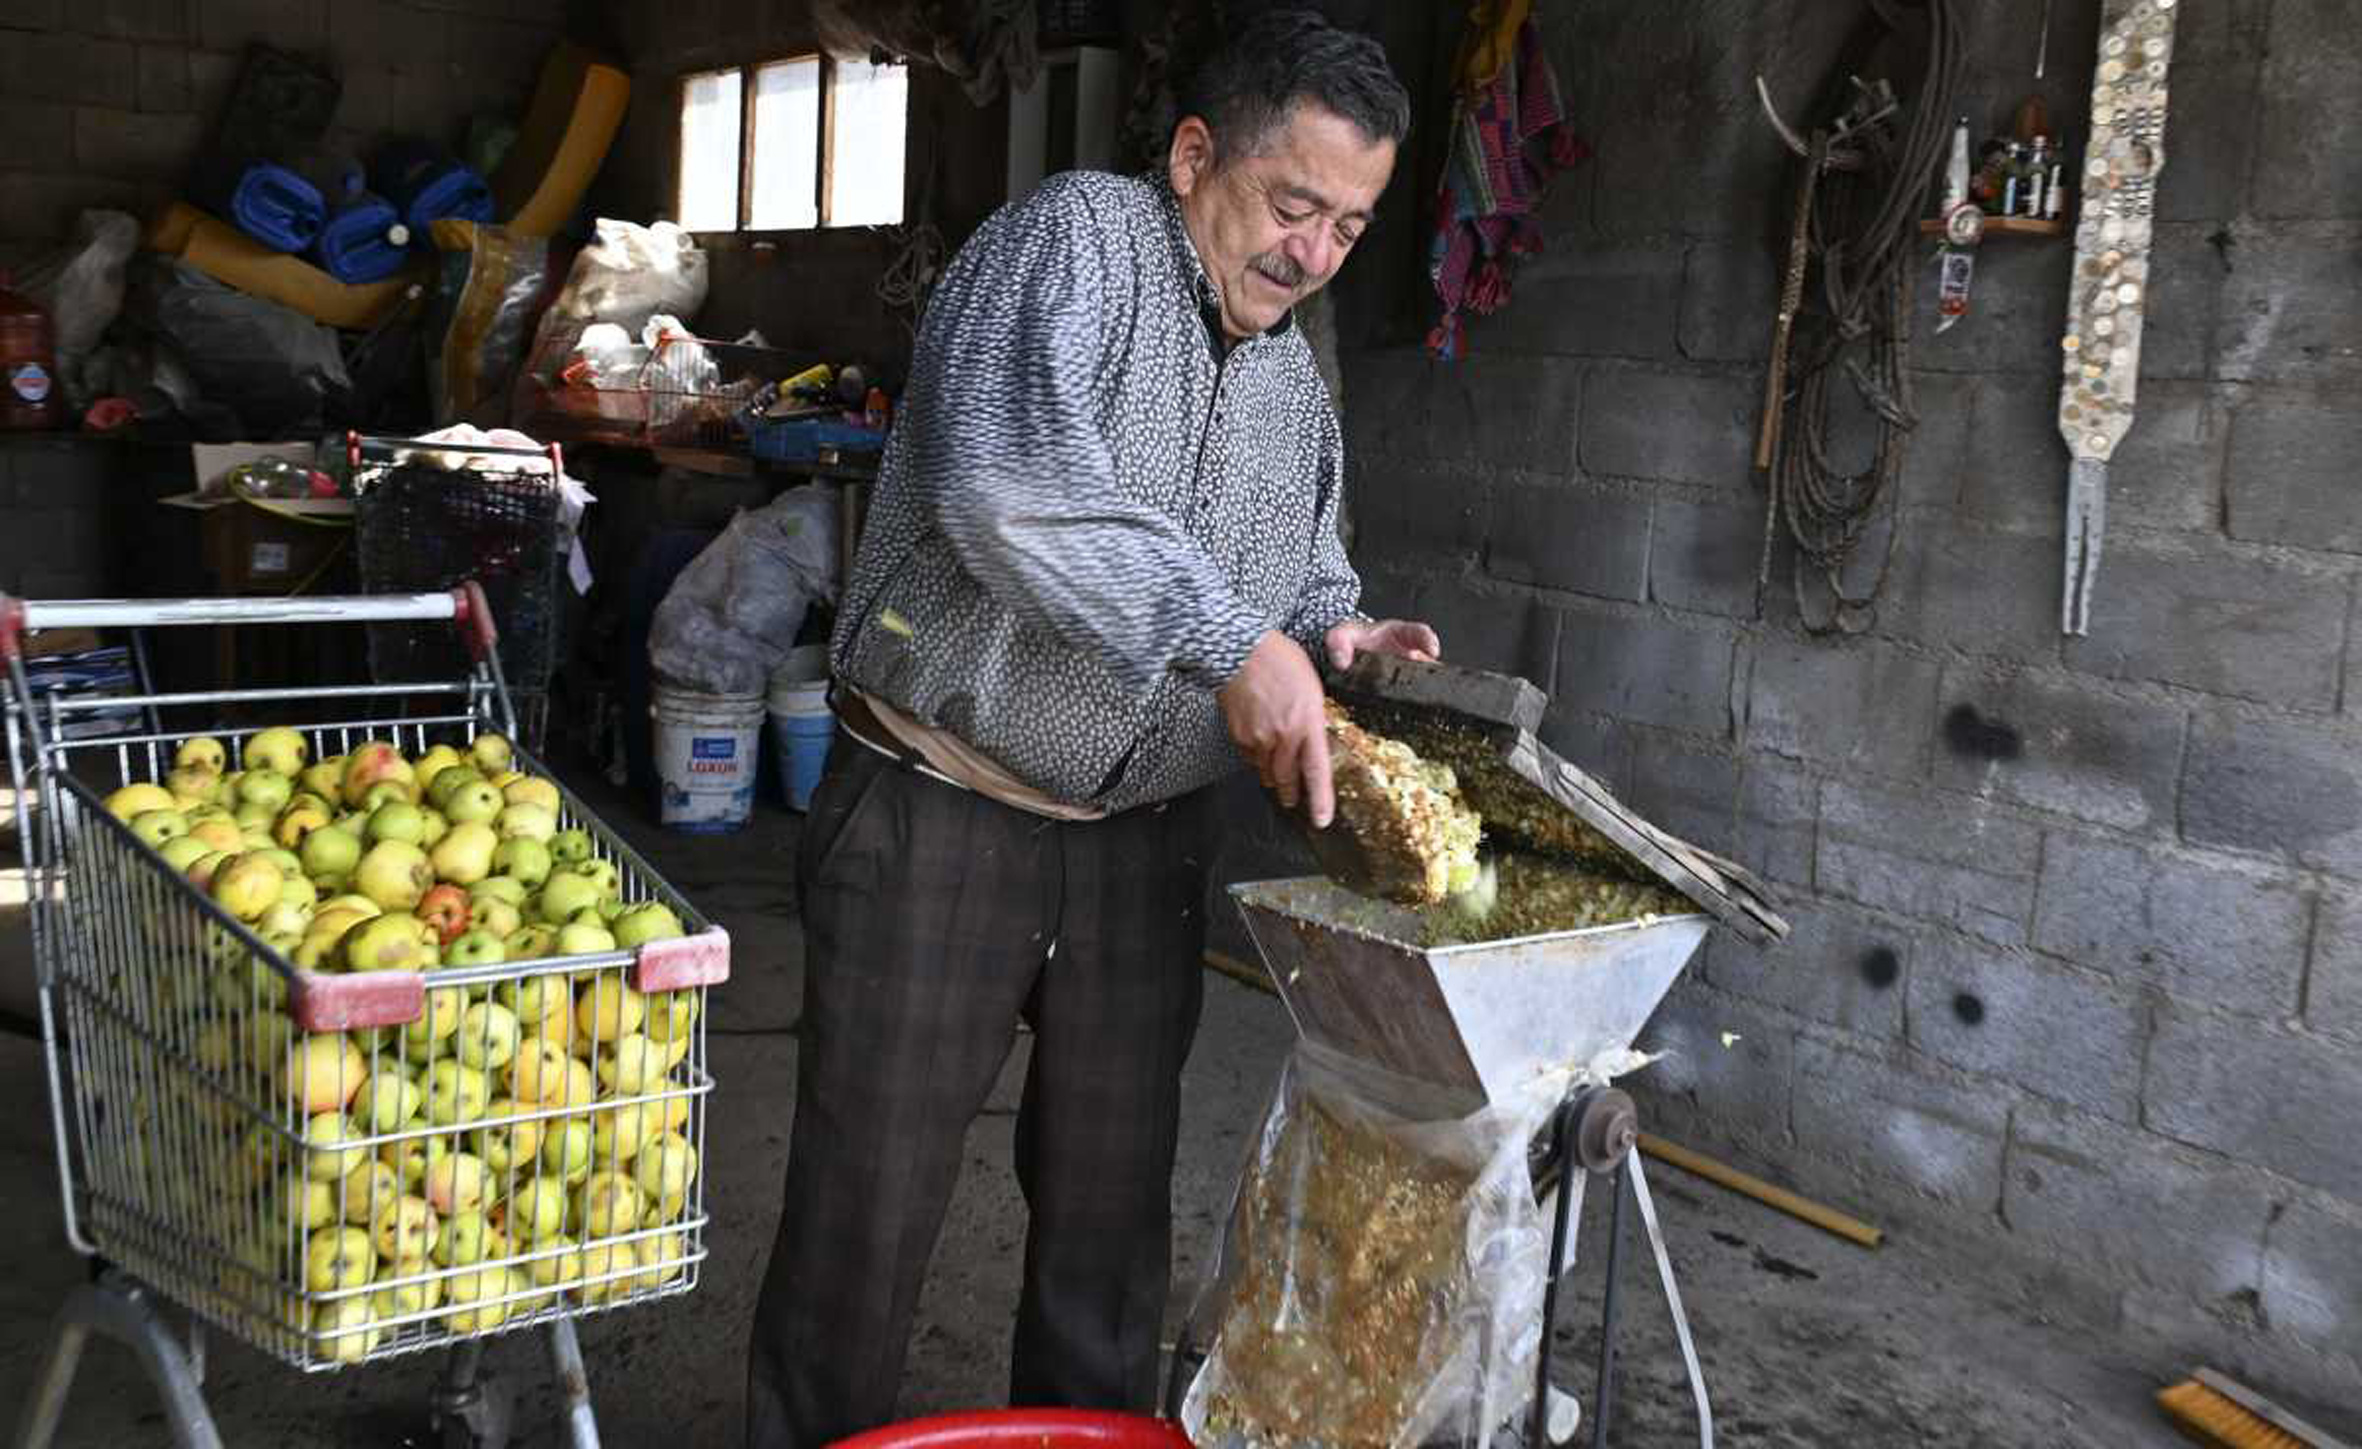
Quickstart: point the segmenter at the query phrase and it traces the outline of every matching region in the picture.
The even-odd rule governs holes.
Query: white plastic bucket
[[[775,761],[784,794],[792,809],[806,810],[823,771],[836,726],[826,698],[829,686],[827,653],[823,646],[806,646],[792,650],[784,663],[770,675],[768,701]]]
[[[744,827],[751,815],[758,773],[760,731],[766,713],[763,696],[719,696],[658,687],[651,708],[654,756],[660,785],[660,819],[665,826],[688,832],[728,832]]]

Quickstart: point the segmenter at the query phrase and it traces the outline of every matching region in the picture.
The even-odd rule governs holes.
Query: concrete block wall
[[[1764,498],[1749,464],[1792,178],[1751,97],[1758,70],[1798,116],[1862,6],[1699,4],[1562,7],[1542,19],[1570,107],[1598,156],[1559,184],[1542,218],[1548,238],[1501,315],[1475,322],[1465,361],[1433,363],[1415,345],[1433,309],[1408,267],[1348,268],[1343,390],[1368,608],[1434,620],[1451,656],[1528,676],[1554,693],[1549,740],[1664,825],[1747,862],[1786,891],[1796,934],[1772,952],[1717,938],[1650,1030],[1670,1056],[1639,1078],[1657,1126],[1915,1234],[1949,1241],[2037,1282],[2045,1306],[2156,1347],[2161,1370],[2198,1350],[2295,1390],[2346,1400],[2362,1385],[2362,652],[2353,624],[2362,565],[2362,408],[2361,163],[2315,140],[2362,95],[2351,16],[2328,0],[2185,7],[2138,423],[2112,469],[2107,541],[2089,637],[2058,633],[2065,457],[2053,421],[2070,247],[2002,241],[1979,254],[1972,318],[1935,337],[1933,260],[1923,259],[1912,380],[1920,418],[1901,495],[1899,548],[1875,625],[1860,637],[1817,637],[1801,626],[1784,563],[1759,597]],[[2029,85],[2033,7],[1963,0],[1973,52],[1961,107],[1997,129]],[[2049,42],[2051,115],[2082,111],[2097,28],[2096,0],[2062,0]]]
[[[0,0],[0,114],[9,121],[11,143],[0,155],[0,256],[23,256],[71,232],[80,209],[105,206],[142,215],[175,195],[230,91],[245,47],[253,41],[329,59],[343,80],[332,143],[361,153],[390,134],[415,134],[454,144],[477,111],[521,113],[547,48],[559,36],[564,0],[15,0]]]

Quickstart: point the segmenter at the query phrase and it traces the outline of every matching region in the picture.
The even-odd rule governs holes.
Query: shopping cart
[[[220,1445],[200,1392],[204,1324],[307,1372],[442,1348],[451,1350],[435,1410],[447,1446],[504,1443],[507,1403],[477,1375],[484,1338],[544,1326],[574,1445],[598,1442],[573,1317],[690,1291],[706,1256],[702,1158],[708,1092],[705,988],[727,978],[730,941],[562,789],[557,816],[617,900],[668,906],[683,933],[628,948],[431,970],[309,970],[190,882],[105,805],[118,785],[165,780],[176,748],[205,730],[152,727],[129,737],[74,739],[77,716],[126,701],[33,695],[19,646],[29,628],[447,621],[466,639],[473,664],[454,681],[140,696],[156,720],[210,719],[226,706],[265,706],[296,715],[313,762],[382,740],[414,754],[439,741],[461,748],[515,725],[482,592],[472,585],[441,595],[264,600],[0,602],[0,654],[8,667],[7,744],[22,813],[39,1002],[67,1241],[103,1266],[61,1309],[55,1343],[22,1415],[20,1444],[51,1442],[84,1340],[93,1332],[124,1341],[157,1383],[178,1444]],[[186,1346],[164,1326],[160,1300],[191,1314]],[[236,764],[258,728],[215,731]],[[546,767],[519,750],[515,769],[547,778]]]

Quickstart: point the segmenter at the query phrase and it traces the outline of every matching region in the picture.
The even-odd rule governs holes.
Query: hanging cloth
[[[1501,49],[1501,22],[1518,19],[1513,56],[1485,82],[1455,96],[1450,152],[1438,189],[1429,271],[1444,311],[1426,342],[1444,360],[1459,357],[1464,345],[1460,312],[1492,313],[1508,300],[1515,259],[1541,249],[1542,234],[1533,216],[1554,176],[1590,154],[1567,120],[1556,77],[1524,2],[1479,5],[1462,49],[1459,74],[1464,82],[1479,74]]]

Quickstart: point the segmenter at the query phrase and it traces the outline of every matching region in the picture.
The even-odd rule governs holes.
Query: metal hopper
[[[1505,1098],[1543,1071],[1582,1064],[1629,1046],[1703,939],[1711,921],[1701,913],[1502,941],[1430,948],[1417,945],[1422,925],[1414,913],[1352,894],[1322,878],[1247,883],[1233,888],[1252,935],[1302,1035],[1357,1060],[1444,1089],[1448,1109],[1462,1114]]]
[[[1436,1086],[1469,1110],[1552,1068],[1581,1065],[1630,1045],[1716,920],[1757,943],[1787,934],[1767,887],[1744,870],[1653,827],[1533,736],[1547,700],[1524,680],[1371,655],[1331,684],[1359,722],[1455,769],[1463,794],[1485,818],[1487,845],[1547,857],[1584,870],[1669,887],[1698,909],[1580,930],[1547,931],[1467,945],[1431,945],[1420,915],[1315,878],[1247,883],[1232,888],[1252,935],[1302,1034],[1359,1061]]]

